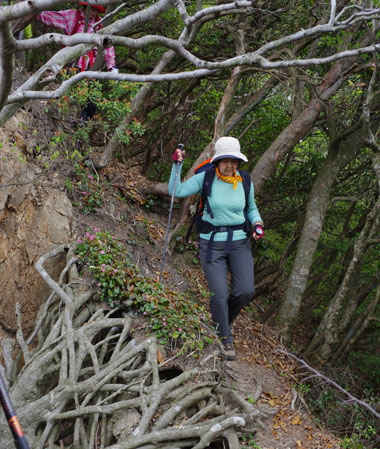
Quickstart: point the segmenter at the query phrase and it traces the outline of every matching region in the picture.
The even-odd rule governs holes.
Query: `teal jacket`
[[[244,223],[245,194],[243,185],[240,181],[235,191],[232,184],[224,182],[215,175],[212,187],[211,195],[209,198],[209,203],[214,216],[212,220],[205,207],[203,214],[203,220],[211,223],[216,226],[232,226]],[[201,192],[203,187],[203,183],[205,172],[200,173],[193,176],[185,182],[180,181],[182,164],[180,164],[178,168],[177,185],[176,183],[175,197],[180,198],[184,198]],[[254,200],[254,187],[251,183],[248,200],[248,218],[252,225],[262,220]],[[172,195],[174,184],[176,167],[173,163],[169,184],[169,194]],[[240,240],[247,237],[246,231],[241,230],[235,230],[233,234],[233,240]],[[215,234],[214,241],[227,241],[227,232],[219,232]],[[207,240],[211,238],[211,233],[205,234],[200,233],[200,237]]]

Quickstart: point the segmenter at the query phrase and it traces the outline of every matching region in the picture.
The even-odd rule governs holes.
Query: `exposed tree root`
[[[134,318],[118,310],[113,310],[94,300],[90,285],[79,278],[71,248],[59,247],[41,257],[35,267],[52,290],[49,300],[41,308],[34,333],[25,342],[20,326],[17,338],[20,350],[15,360],[10,356],[12,345],[6,340],[3,344],[5,370],[1,365],[9,383],[11,398],[31,447],[36,449],[51,448],[95,449],[171,449],[188,448],[201,449],[209,446],[213,441],[224,439],[226,448],[239,449],[238,431],[254,431],[262,424],[263,419],[275,413],[275,409],[265,409],[251,404],[236,392],[221,386],[219,379],[224,367],[219,356],[215,367],[215,354],[213,354],[213,366],[207,369],[206,356],[195,367],[168,378],[157,359],[158,346],[154,336],[139,342],[132,334]],[[58,282],[54,281],[44,269],[45,260],[67,250],[67,264]],[[12,447],[12,437],[3,421],[0,427],[0,447]],[[34,348],[29,345],[37,335],[38,340]]]

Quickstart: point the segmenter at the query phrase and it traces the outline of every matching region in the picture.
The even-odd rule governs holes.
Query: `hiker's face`
[[[224,159],[220,160],[218,165],[220,174],[223,176],[232,176],[235,172],[238,167],[239,163],[240,162],[236,159]]]

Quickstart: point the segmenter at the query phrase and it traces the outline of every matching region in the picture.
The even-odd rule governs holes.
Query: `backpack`
[[[212,185],[215,175],[215,165],[211,164],[211,159],[207,159],[196,167],[194,174],[205,172],[202,190],[198,205],[191,224],[186,236],[187,243],[195,223],[196,231],[198,234],[202,232],[207,233],[212,231],[217,232],[216,227],[202,219],[205,207],[211,218],[214,218],[208,199],[211,195]],[[244,229],[249,233],[250,225],[247,214],[248,208],[248,200],[251,183],[251,178],[249,173],[243,170],[239,170],[242,180],[245,196],[245,209],[244,207],[245,224]]]

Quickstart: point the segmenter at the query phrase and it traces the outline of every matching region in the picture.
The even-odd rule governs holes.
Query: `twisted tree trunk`
[[[337,175],[352,158],[356,153],[366,142],[366,132],[363,130],[354,132],[351,134],[336,147],[331,147],[324,165],[318,174],[313,186],[308,203],[305,221],[300,240],[295,260],[289,278],[288,284],[276,321],[278,325],[289,343],[291,341],[294,328],[297,322],[304,292],[306,288],[314,256],[318,243],[325,216],[329,203],[330,190],[335,180]]]
[[[354,283],[357,278],[356,274],[361,268],[363,258],[368,247],[368,241],[380,230],[380,198],[367,217],[367,221],[355,243],[354,248],[354,253],[340,286],[330,303],[328,309],[324,315],[320,324],[307,351],[311,352],[319,345],[318,353],[323,360],[328,360],[333,353],[335,347],[338,343],[341,335],[347,327],[353,315],[356,310],[358,295],[354,295],[350,292],[354,287]],[[348,306],[350,313],[342,313]]]

